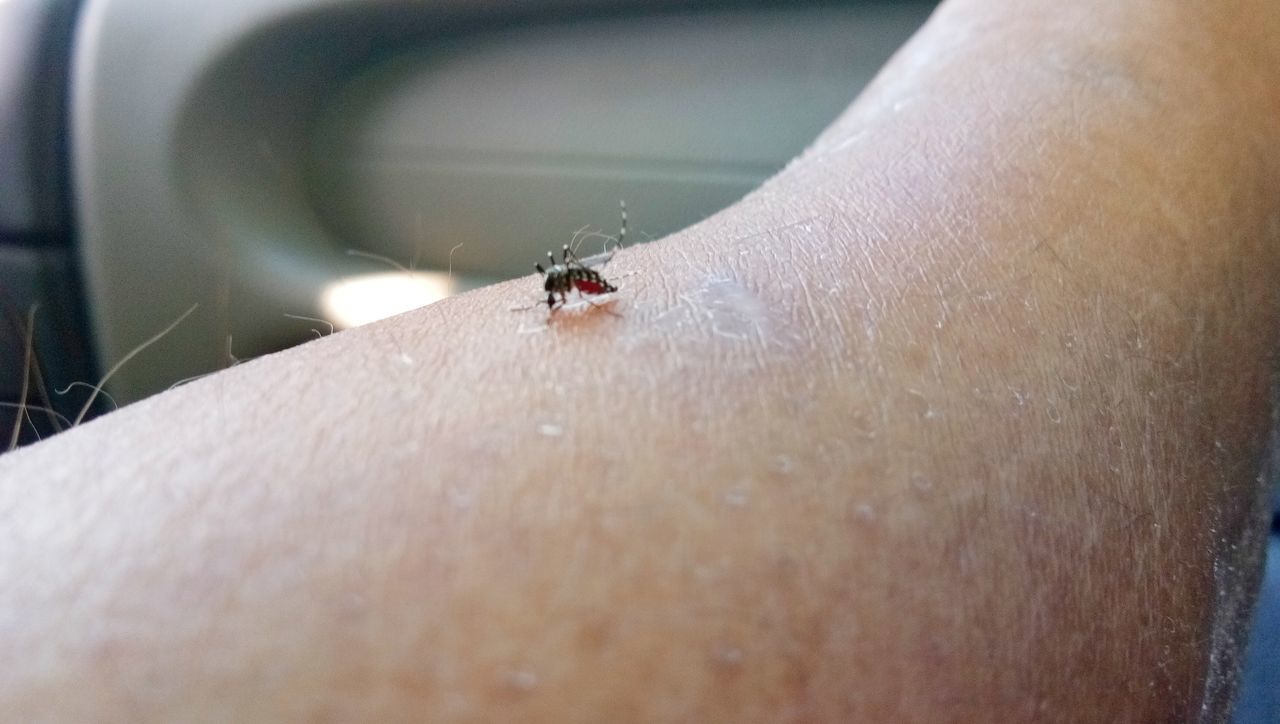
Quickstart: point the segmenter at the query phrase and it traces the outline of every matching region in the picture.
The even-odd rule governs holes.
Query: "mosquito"
[[[567,303],[567,293],[576,290],[585,298],[614,292],[618,289],[595,270],[609,261],[617,248],[621,247],[627,231],[627,216],[625,202],[620,202],[621,214],[621,228],[614,249],[585,259],[579,258],[569,243],[563,246],[561,261],[557,263],[553,252],[547,252],[549,265],[535,264],[536,270],[544,276],[544,289],[547,293],[547,305],[551,312]]]

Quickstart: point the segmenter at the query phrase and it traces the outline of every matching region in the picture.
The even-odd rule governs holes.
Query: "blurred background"
[[[472,0],[190,0],[0,0],[0,399],[15,404],[26,387],[36,403],[74,419],[94,383],[138,346],[196,307],[176,328],[118,368],[106,388],[121,405],[190,378],[330,332],[414,308],[468,288],[531,273],[534,264],[586,226],[585,254],[618,230],[620,199],[629,205],[633,242],[667,235],[730,205],[783,166],[841,111],[932,9],[934,2],[738,2],[555,0],[513,3]],[[67,425],[49,414],[33,414],[18,433],[25,442]],[[25,315],[36,302],[34,365],[25,363]],[[0,414],[0,437],[11,434],[15,416]]]
[[[652,0],[221,0],[0,0],[0,451],[53,434],[77,418],[95,382],[119,365],[106,389],[122,405],[188,379],[340,329],[405,311],[482,284],[532,273],[532,265],[586,227],[585,254],[617,231],[619,200],[629,205],[632,243],[663,236],[709,216],[752,190],[796,155],[841,111],[936,5],[922,0],[825,2]],[[1260,661],[1280,651],[1280,582],[1272,575],[1253,667],[1238,721],[1280,722],[1280,671]],[[88,416],[112,409],[105,397],[89,407]],[[150,347],[137,348],[181,319]],[[531,283],[530,304],[542,297]]]

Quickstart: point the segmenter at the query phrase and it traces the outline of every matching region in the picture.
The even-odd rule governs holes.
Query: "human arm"
[[[606,269],[621,287],[614,312],[511,312],[538,292],[527,277],[239,366],[0,459],[0,707],[16,715],[118,718],[495,718],[559,720],[804,718],[842,720],[1049,718],[1094,720],[1193,718],[1205,696],[1220,571],[1249,524],[1268,427],[1277,327],[1279,110],[1270,46],[1280,15],[1273,3],[952,1],[805,156],[736,207],[672,238],[621,252]]]

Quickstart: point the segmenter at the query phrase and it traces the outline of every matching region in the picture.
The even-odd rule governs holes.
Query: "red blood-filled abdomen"
[[[599,282],[591,280],[581,279],[574,282],[576,289],[581,293],[595,295],[603,294],[607,291],[604,285]]]

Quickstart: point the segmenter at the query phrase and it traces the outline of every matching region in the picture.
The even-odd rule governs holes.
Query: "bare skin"
[[[1280,5],[1268,1],[952,0],[804,157],[739,205],[679,235],[617,254],[605,275],[621,287],[611,315],[595,309],[515,312],[541,289],[531,276],[233,368],[0,459],[0,709],[16,720],[484,720],[1169,721],[1216,717],[1225,685],[1210,672],[1231,549],[1255,523],[1280,328],[1280,100],[1273,38],[1280,37]]]

